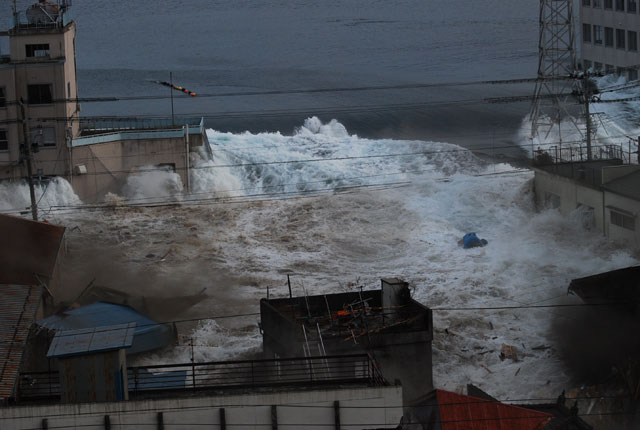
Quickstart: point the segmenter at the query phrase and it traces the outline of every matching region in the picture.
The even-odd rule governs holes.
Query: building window
[[[601,0],[593,0],[593,7],[596,8],[601,8]]]
[[[605,74],[613,74],[615,70],[614,66],[609,64],[605,64]]]
[[[600,44],[600,46],[603,42],[603,35],[602,26],[598,25],[593,25],[593,42],[596,44]]]
[[[37,104],[49,104],[53,103],[52,90],[52,84],[38,84],[36,85],[28,85],[28,103],[36,105]]]
[[[616,48],[619,49],[625,49],[625,30],[621,29],[616,29]]]
[[[604,8],[607,9],[612,9],[613,5],[613,0],[604,0]]]
[[[635,231],[635,218],[616,211],[612,210],[610,212],[611,220],[611,224],[630,230]]]
[[[628,80],[630,81],[634,81],[638,79],[638,73],[637,69],[628,69]]]
[[[582,5],[585,6],[590,6],[591,4],[591,0],[582,0]]]
[[[584,70],[586,71],[590,71],[588,70],[592,69],[592,62],[589,60],[585,60],[587,59],[583,60]]]
[[[545,196],[544,201],[545,208],[552,209],[559,209],[561,204],[561,201],[560,196],[550,192],[545,192]]]
[[[50,51],[49,44],[29,44],[25,45],[26,51],[26,55],[28,58],[41,57],[50,57]]]
[[[7,131],[5,130],[0,129],[0,151],[8,151],[8,144]]]
[[[624,6],[625,0],[616,0],[616,11],[620,11],[624,12],[625,7]]]
[[[598,62],[594,62],[594,70],[597,72],[601,72],[602,70],[602,63]]]
[[[637,5],[636,0],[627,0],[627,12],[630,13],[636,13],[637,9]]]
[[[586,43],[591,43],[592,39],[591,34],[591,25],[586,23],[582,25],[583,37],[583,42]]]
[[[625,69],[621,67],[616,67],[616,75],[618,76],[622,76],[624,73]]]
[[[605,41],[605,46],[609,47],[613,47],[614,43],[614,33],[613,28],[609,27],[605,27],[604,29]]]
[[[633,31],[629,31],[627,32],[628,46],[628,50],[631,51],[637,51],[637,32]]]
[[[4,87],[0,87],[0,108],[2,108],[6,107],[6,91]]]
[[[35,127],[30,129],[30,139],[32,144],[41,147],[56,147],[56,131],[55,127]]]

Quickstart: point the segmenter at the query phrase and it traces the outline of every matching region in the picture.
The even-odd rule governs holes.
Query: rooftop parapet
[[[73,22],[73,17],[69,10],[70,2],[63,0],[56,3],[41,0],[32,5],[24,12],[14,11],[10,33],[37,32],[45,31],[58,30],[62,29]]]

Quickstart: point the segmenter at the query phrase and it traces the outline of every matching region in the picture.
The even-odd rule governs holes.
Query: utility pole
[[[176,125],[175,124],[174,113],[174,109],[173,90],[173,85],[172,72],[170,72],[170,84],[171,84],[170,88],[171,106],[171,110],[172,126]]]
[[[589,74],[585,71],[583,78],[583,87],[584,107],[585,111],[586,131],[587,158],[587,162],[592,160],[591,127],[590,104],[591,93],[590,89]]]
[[[20,98],[19,102],[24,139],[23,156],[27,166],[28,181],[30,192],[31,206],[32,216],[34,221],[38,221],[38,211],[33,180],[32,163],[32,151],[25,111],[24,102],[22,98]]]

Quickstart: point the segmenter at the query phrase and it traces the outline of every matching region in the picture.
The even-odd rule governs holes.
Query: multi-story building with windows
[[[0,57],[0,178],[19,178],[24,176],[23,152],[17,142],[29,142],[34,150],[34,174],[62,176],[69,172],[67,143],[78,133],[78,113],[75,54],[75,24],[66,13],[66,7],[61,8],[41,1],[23,14],[14,14],[14,26],[4,35],[9,36],[10,55]]]
[[[640,26],[640,0],[581,0],[581,42],[582,64],[584,69],[608,74],[615,73],[626,76],[630,80],[638,80],[638,69],[640,69],[640,51],[638,50]]]
[[[54,3],[44,0],[39,0],[22,13],[14,9],[13,24],[9,30],[0,32],[0,36],[9,38],[10,55],[0,55],[0,180],[21,180],[28,175],[28,148],[32,148],[31,163],[33,175],[42,183],[54,177],[64,177],[69,181],[80,198],[87,202],[99,201],[107,192],[117,192],[122,189],[130,175],[137,175],[153,170],[167,170],[178,174],[187,191],[190,191],[190,160],[192,152],[211,157],[203,118],[170,118],[146,119],[115,117],[106,119],[81,118],[76,79],[76,53],[75,48],[76,26],[69,12],[70,1],[64,0]]]

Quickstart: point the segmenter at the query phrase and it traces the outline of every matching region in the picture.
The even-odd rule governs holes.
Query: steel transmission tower
[[[580,83],[578,79],[575,44],[572,0],[540,0],[539,57],[538,73],[530,116],[532,126],[531,133],[532,137],[538,137],[547,138],[552,130],[557,127],[560,142],[562,142],[562,136],[560,128],[561,121],[565,119],[570,121],[582,136],[582,131],[568,110],[569,105],[575,105],[574,95],[581,93]]]

